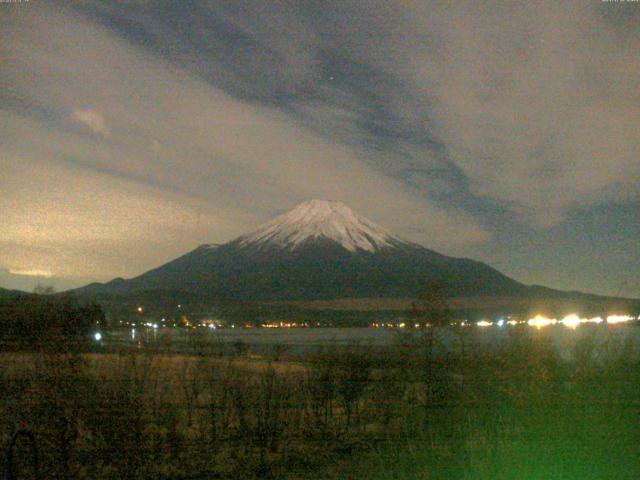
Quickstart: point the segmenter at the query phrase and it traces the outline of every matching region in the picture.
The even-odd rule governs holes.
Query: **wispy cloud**
[[[409,238],[450,254],[480,254],[526,281],[530,262],[541,265],[550,285],[575,288],[585,284],[580,275],[564,276],[570,264],[593,262],[595,241],[576,248],[575,236],[594,234],[592,213],[604,204],[619,213],[639,206],[640,148],[636,132],[640,119],[640,36],[640,9],[630,2],[483,2],[348,0],[305,2],[248,0],[188,2],[60,2],[57,10],[37,1],[4,15],[0,101],[2,188],[0,212],[8,225],[0,247],[0,264],[13,268],[130,275],[154,266],[200,243],[224,241],[308,197],[338,198],[363,214]],[[640,232],[638,225],[603,223],[598,238],[607,239],[612,228],[621,234],[618,244],[630,245]],[[611,244],[602,241],[601,263],[611,254]],[[638,265],[637,254],[629,253],[626,265]],[[564,249],[573,253],[560,260],[554,254]],[[79,242],[85,235],[91,248]],[[135,247],[151,237],[151,244]]]
[[[98,112],[88,109],[75,109],[72,115],[74,120],[86,126],[93,132],[103,136],[108,137],[110,133],[103,116]]]
[[[71,11],[57,12],[44,5],[34,5],[15,17],[3,27],[8,40],[0,46],[5,62],[0,78],[20,101],[20,108],[6,108],[0,114],[8,128],[3,132],[2,172],[7,181],[0,203],[5,228],[0,250],[0,264],[12,269],[47,269],[55,275],[135,275],[204,242],[224,242],[308,198],[340,199],[361,213],[411,239],[453,253],[470,244],[485,241],[489,234],[480,224],[462,210],[440,206],[370,164],[367,152],[346,143],[333,141],[281,109],[235,97],[170,61]],[[73,127],[61,112],[74,112],[72,117],[100,136],[99,140]]]
[[[48,270],[40,270],[36,269],[26,270],[15,270],[9,269],[9,273],[13,275],[30,276],[49,278],[52,277],[52,272]]]
[[[522,3],[493,1],[470,4],[441,1],[429,2],[333,1],[316,3],[262,2],[249,0],[234,2],[199,2],[195,12],[172,8],[171,3],[151,6],[143,2],[124,9],[120,4],[85,2],[78,8],[131,40],[152,50],[234,96],[277,107],[328,138],[361,149],[370,167],[393,177],[421,195],[477,213],[476,205],[497,205],[528,225],[546,228],[563,221],[572,209],[610,201],[613,191],[621,202],[639,201],[635,185],[640,177],[639,148],[635,128],[640,118],[638,36],[632,34],[640,25],[636,5],[549,1]]]

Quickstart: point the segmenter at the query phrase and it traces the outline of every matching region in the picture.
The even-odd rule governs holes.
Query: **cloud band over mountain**
[[[339,199],[404,236],[450,254],[478,257],[523,281],[616,294],[638,295],[637,285],[624,286],[630,269],[640,265],[636,242],[640,229],[632,214],[638,210],[639,146],[635,131],[640,120],[638,12],[637,6],[579,2],[540,2],[515,5],[511,2],[372,2],[62,2],[56,8],[36,2],[1,6],[0,19],[3,29],[0,113],[2,124],[0,211],[7,225],[0,241],[0,267],[23,270],[46,270],[61,276],[130,276],[202,243],[224,241],[303,200],[316,197]]]

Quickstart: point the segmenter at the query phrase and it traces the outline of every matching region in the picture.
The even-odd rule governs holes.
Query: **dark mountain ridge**
[[[95,283],[77,290],[84,295],[108,294],[125,295],[153,290],[190,293],[218,301],[248,301],[252,302],[325,300],[345,298],[415,298],[429,281],[442,281],[451,297],[497,296],[501,297],[562,296],[590,295],[555,290],[537,286],[527,286],[510,278],[484,263],[470,259],[450,257],[399,238],[370,221],[359,216],[341,203],[315,200],[300,205],[291,211],[260,227],[256,231],[221,245],[203,245],[184,255],[132,279],[118,278],[104,284]]]

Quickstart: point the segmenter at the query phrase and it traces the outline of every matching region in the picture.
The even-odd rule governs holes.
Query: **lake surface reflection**
[[[288,352],[302,353],[312,351],[323,346],[352,347],[356,348],[389,346],[412,339],[416,340],[427,333],[425,329],[412,330],[393,328],[282,328],[275,329],[257,328],[205,328],[191,329],[165,328],[155,329],[144,327],[134,331],[121,329],[111,334],[107,344],[122,345],[158,345],[176,352],[185,352],[208,345],[224,348],[234,345],[243,345],[258,354],[267,352],[277,346],[285,346]],[[573,329],[558,324],[537,328],[527,325],[511,325],[480,327],[473,325],[457,329],[438,329],[438,337],[444,348],[456,348],[462,340],[467,347],[496,348],[514,337],[538,339],[544,339],[554,345],[563,357],[570,359],[577,343],[590,339],[600,348],[618,349],[625,348],[640,350],[640,325],[636,322],[614,325],[601,324],[583,325]]]

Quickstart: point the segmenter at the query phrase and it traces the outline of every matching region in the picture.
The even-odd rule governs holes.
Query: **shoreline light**
[[[528,325],[540,328],[550,325],[561,324],[568,328],[575,329],[581,324],[592,323],[599,324],[605,321],[602,317],[598,316],[589,318],[580,317],[576,314],[571,314],[567,315],[560,320],[546,317],[539,314],[533,318],[528,320]],[[613,320],[608,323],[617,323],[632,320],[634,317],[622,316],[610,316],[606,318]]]
[[[579,325],[585,323],[594,323],[598,324],[604,321],[601,317],[583,318],[579,317],[575,314],[571,314],[566,316],[558,322],[568,327],[574,329]]]
[[[583,319],[583,322],[586,323],[596,323],[598,324],[603,322],[604,321],[601,317],[597,316],[599,317],[595,317],[588,319]]]
[[[539,329],[540,328],[550,325],[554,325],[557,323],[557,319],[553,319],[545,317],[541,315],[537,315],[533,318],[528,320],[528,325],[533,326]]]
[[[633,320],[634,318],[633,316],[625,315],[611,315],[606,318],[607,325],[608,324],[614,324],[627,322]]]
[[[577,327],[583,320],[575,314],[571,314],[566,316],[558,323],[560,323],[569,328],[576,329]]]

